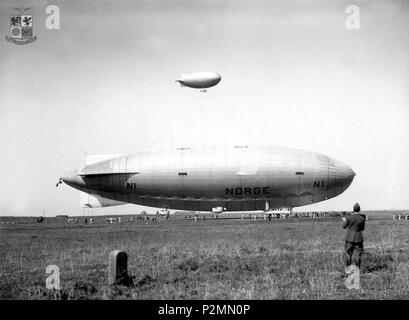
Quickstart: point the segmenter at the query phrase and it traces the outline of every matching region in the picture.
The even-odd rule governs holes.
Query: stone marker
[[[115,250],[110,253],[109,257],[108,278],[108,285],[118,284],[124,281],[126,282],[129,278],[127,272],[127,262],[128,258],[126,253],[123,251],[117,250]]]

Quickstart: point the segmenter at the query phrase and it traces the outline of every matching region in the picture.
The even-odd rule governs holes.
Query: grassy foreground
[[[19,220],[12,224],[0,224],[0,299],[409,299],[409,221],[392,221],[391,217],[369,218],[364,236],[366,252],[363,257],[363,266],[361,274],[361,290],[347,290],[343,276],[342,253],[344,231],[341,227],[340,218],[297,218],[272,220],[210,219],[198,221],[172,218],[154,223],[142,220],[129,221],[126,217],[121,224],[106,224],[104,218],[96,218],[96,224],[67,225],[65,219],[49,218],[43,223]],[[133,280],[132,286],[107,286],[108,254],[117,248],[128,252],[128,268]],[[46,265],[59,265],[61,289],[59,293],[45,289]]]

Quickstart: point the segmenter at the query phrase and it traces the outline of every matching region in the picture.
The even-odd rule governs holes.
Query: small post
[[[110,253],[109,257],[108,278],[108,284],[111,285],[115,284],[121,281],[122,280],[126,280],[129,278],[127,272],[127,262],[128,258],[126,253],[123,251],[117,250],[115,250]]]

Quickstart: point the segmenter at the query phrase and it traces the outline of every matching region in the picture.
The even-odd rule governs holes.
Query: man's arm
[[[346,217],[342,217],[342,221],[343,221],[342,227],[345,229],[348,225],[348,221],[349,222],[347,218]]]
[[[364,220],[362,224],[362,230],[360,231],[364,231],[365,229],[365,224],[366,216],[364,216]]]

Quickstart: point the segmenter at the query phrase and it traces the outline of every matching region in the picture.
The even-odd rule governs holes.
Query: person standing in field
[[[362,232],[365,228],[366,215],[360,213],[360,206],[357,202],[353,207],[353,213],[349,216],[342,218],[343,222],[343,228],[347,230],[345,238],[345,247],[344,256],[345,268],[352,264],[360,268],[361,262],[361,256],[364,250],[363,243],[364,239],[363,238]]]

